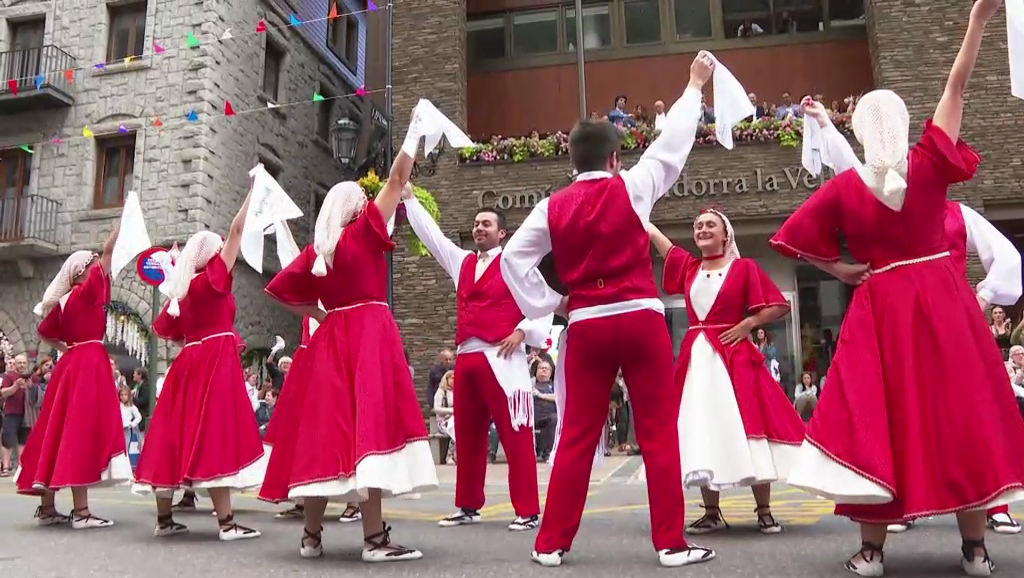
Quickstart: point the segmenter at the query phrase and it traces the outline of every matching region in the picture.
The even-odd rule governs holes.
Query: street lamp
[[[357,147],[360,134],[360,125],[348,118],[340,118],[330,130],[332,150],[335,160],[347,171],[354,169],[357,153]]]
[[[446,150],[445,142],[443,138],[434,150],[430,152],[426,155],[425,164],[422,165],[418,162],[414,164],[412,175],[415,179],[422,175],[427,176],[433,176],[437,171],[440,159]]]

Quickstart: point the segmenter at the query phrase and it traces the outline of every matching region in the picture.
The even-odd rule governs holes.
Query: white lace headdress
[[[317,256],[312,268],[312,273],[317,276],[322,277],[326,275],[328,267],[332,267],[335,251],[345,226],[357,217],[363,209],[367,201],[365,193],[357,183],[350,181],[346,181],[335,185],[330,189],[318,215],[315,228],[313,247]]]
[[[730,259],[737,259],[741,257],[735,237],[735,233],[730,221],[719,209],[710,208],[702,210],[694,221],[694,225],[701,215],[710,213],[719,217],[724,225],[726,236],[726,244],[723,253],[724,257]]]
[[[167,294],[171,298],[167,311],[171,316],[178,317],[180,313],[180,301],[187,296],[192,279],[196,276],[196,272],[206,266],[212,258],[218,254],[224,243],[223,239],[215,233],[208,231],[201,231],[190,238],[175,261],[173,271],[167,285]]]
[[[864,95],[858,102],[851,121],[855,136],[864,147],[865,161],[863,166],[858,168],[858,172],[879,199],[896,210],[902,206],[903,194],[906,190],[907,158],[909,150],[909,114],[903,100],[895,93],[889,90],[874,90]]]
[[[63,299],[70,294],[74,284],[74,280],[86,270],[96,256],[93,252],[83,250],[74,252],[66,259],[57,275],[52,280],[45,291],[42,300],[34,307],[33,312],[40,316],[44,316]]]

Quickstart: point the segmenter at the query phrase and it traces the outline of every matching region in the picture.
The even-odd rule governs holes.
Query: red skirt
[[[436,489],[437,481],[424,418],[417,399],[398,329],[385,304],[369,303],[330,312],[309,343],[301,362],[293,365],[288,374],[289,386],[284,386],[274,414],[273,449],[259,499],[277,503],[302,497],[326,497],[340,501],[365,500],[369,488],[379,489],[387,496]]]
[[[63,355],[55,366],[44,397],[44,404],[20,458],[20,464],[15,480],[18,493],[32,495],[69,487],[100,487],[120,484],[132,480],[131,466],[126,453],[117,389],[107,353],[102,342],[96,341],[76,345]]]
[[[181,488],[210,488],[227,487],[235,489],[256,488],[261,483],[266,463],[255,414],[246,391],[244,375],[232,333],[225,333],[186,345],[170,367],[157,402],[136,471],[135,493],[145,494],[157,490],[171,490]]]
[[[289,389],[295,389],[297,381],[292,377],[300,366],[301,360],[305,358],[306,345],[300,345],[295,351],[292,357],[292,363],[282,385],[274,415],[278,415],[281,399],[287,398]],[[272,417],[264,434],[263,443],[266,446],[272,446],[274,437],[277,429],[276,424],[279,420]]]
[[[837,501],[836,514],[862,522],[893,523],[922,517],[990,507],[1024,499],[1024,426],[999,352],[968,283],[947,257],[877,273],[856,289],[838,338],[838,347],[811,422],[800,462],[790,477],[790,484]]]

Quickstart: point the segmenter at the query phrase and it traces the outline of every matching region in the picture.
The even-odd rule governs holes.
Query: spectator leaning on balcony
[[[746,122],[750,122],[754,120],[760,119],[766,116],[766,103],[762,104],[757,104],[757,94],[752,92],[747,95],[750,102],[755,108],[755,114],[745,120]]]
[[[654,111],[655,115],[653,120],[655,131],[661,131],[664,125],[666,117],[665,110],[665,105],[663,101],[659,100],[654,102]]]
[[[757,36],[764,34],[764,30],[756,23],[749,20],[746,20],[738,27],[736,35],[740,38],[747,38]]]
[[[607,115],[607,119],[614,124],[629,127],[631,128],[635,126],[635,120],[626,112],[627,98],[625,95],[618,95],[615,99],[613,107]]]

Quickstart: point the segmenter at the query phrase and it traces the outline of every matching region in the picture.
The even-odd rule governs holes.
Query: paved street
[[[776,488],[775,513],[787,530],[780,536],[761,536],[756,530],[750,491],[734,491],[723,497],[723,511],[734,529],[697,542],[717,549],[721,558],[708,564],[671,571],[660,569],[650,548],[644,477],[640,458],[608,458],[594,473],[585,517],[574,549],[561,569],[544,569],[528,561],[534,533],[509,534],[505,525],[514,516],[503,483],[505,465],[490,466],[485,523],[472,527],[440,529],[435,521],[453,510],[454,466],[439,467],[443,487],[418,499],[394,499],[384,504],[397,541],[422,549],[426,557],[418,562],[371,566],[359,562],[360,533],[358,524],[330,523],[323,533],[327,555],[318,561],[298,558],[300,522],[272,520],[276,508],[247,496],[237,498],[238,520],[263,531],[261,539],[230,543],[218,542],[208,500],[200,503],[201,513],[179,516],[192,530],[191,534],[163,540],[152,538],[153,502],[135,497],[124,488],[96,491],[92,502],[95,513],[118,521],[114,528],[84,532],[35,527],[31,520],[34,502],[14,494],[10,479],[0,481],[0,576],[7,578],[145,577],[150,578],[233,576],[256,578],[287,576],[337,576],[350,571],[377,577],[424,576],[440,577],[549,576],[553,573],[592,578],[628,578],[648,571],[671,572],[697,577],[824,578],[847,576],[840,563],[858,544],[854,525],[831,516],[831,504],[786,487]],[[886,576],[962,576],[958,566],[959,542],[952,517],[927,521],[911,532],[890,538],[887,555]],[[1006,537],[990,534],[989,543],[1001,576],[1024,576],[1024,536]],[[688,518],[700,516],[698,492],[688,494]],[[542,498],[550,468],[541,465]],[[62,496],[61,509],[67,511],[69,496]]]

